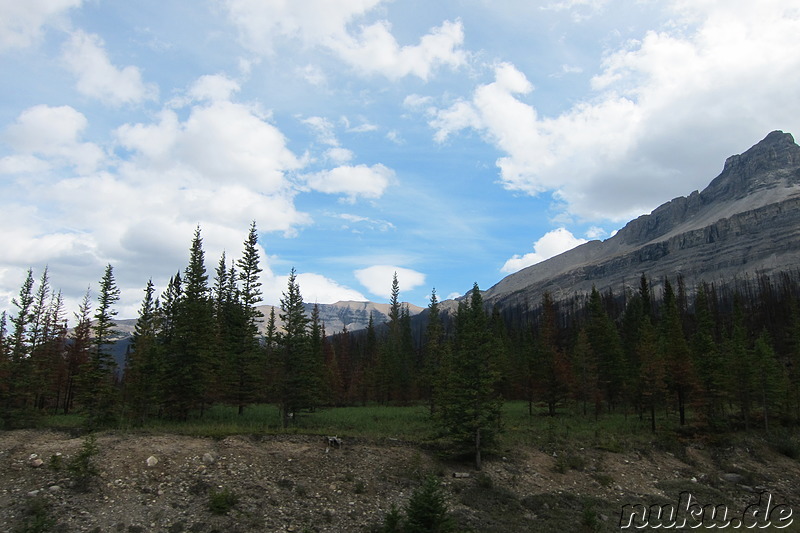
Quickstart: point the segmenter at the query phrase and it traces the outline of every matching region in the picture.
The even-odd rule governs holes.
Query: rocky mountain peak
[[[800,147],[795,142],[791,134],[780,131],[773,131],[762,140],[742,154],[730,156],[726,161],[722,173],[710,183],[703,193],[710,200],[715,201],[741,198],[760,189],[783,185],[787,186],[800,183],[800,174],[788,170],[800,168]]]
[[[617,240],[627,245],[639,245],[666,236],[692,219],[720,218],[732,209],[745,210],[759,207],[765,203],[772,203],[780,197],[795,193],[788,188],[800,185],[800,149],[791,134],[773,130],[761,141],[743,153],[729,157],[726,161],[723,171],[701,192],[696,191],[686,197],[678,197],[656,208],[653,212],[633,220],[619,232]],[[710,224],[716,220],[706,220]],[[775,194],[768,194],[770,189]]]

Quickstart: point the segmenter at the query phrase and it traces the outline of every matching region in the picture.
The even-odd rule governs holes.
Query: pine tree
[[[706,285],[702,283],[697,289],[694,301],[694,313],[695,331],[691,344],[694,366],[699,376],[700,385],[700,411],[707,426],[714,428],[721,423],[724,413],[725,382],[724,377],[722,359],[714,333],[715,327],[709,304]]]
[[[476,282],[471,292],[469,304],[461,303],[456,318],[455,346],[449,368],[450,378],[446,389],[442,391],[439,414],[442,424],[450,438],[456,443],[469,445],[474,451],[476,469],[481,470],[481,451],[493,442],[502,427],[502,398],[498,391],[501,378],[499,370],[499,351],[489,329],[488,319],[483,308],[483,299]]]
[[[556,415],[556,404],[565,398],[569,389],[570,381],[570,373],[568,361],[563,351],[559,345],[558,336],[557,313],[554,301],[549,293],[545,292],[542,299],[542,314],[540,320],[536,350],[537,354],[536,361],[537,374],[536,379],[541,396],[548,406],[548,413],[551,417]]]
[[[764,329],[755,342],[753,353],[754,365],[756,372],[755,378],[757,391],[762,409],[765,432],[770,432],[769,420],[785,397],[785,393],[788,387],[788,379],[784,369],[777,359],[769,333]]]
[[[431,293],[430,301],[428,307],[428,321],[426,329],[423,353],[423,365],[421,373],[421,387],[423,391],[423,396],[428,400],[431,417],[436,413],[436,407],[437,387],[443,358],[444,330],[440,313],[435,287]]]
[[[624,394],[625,386],[625,376],[624,357],[618,331],[603,307],[601,297],[598,291],[593,287],[590,295],[589,306],[589,318],[587,326],[587,333],[592,349],[598,360],[598,370],[601,386],[604,392],[611,411]]]
[[[116,284],[113,273],[113,266],[107,265],[100,283],[97,309],[94,316],[94,322],[91,328],[92,334],[92,346],[87,367],[82,376],[83,406],[87,414],[87,423],[90,428],[106,425],[114,421],[117,399],[115,386],[117,366],[110,348],[113,343],[112,337],[117,334],[113,320],[117,313],[114,306],[120,297],[120,292]]]
[[[168,380],[168,409],[173,416],[183,420],[187,419],[192,409],[201,408],[201,413],[209,400],[210,384],[216,379],[211,374],[211,359],[213,343],[213,306],[210,298],[200,228],[197,227],[191,244],[189,263],[185,270],[182,280],[180,297],[175,301],[165,301],[165,305],[175,305],[174,313],[174,329],[171,347],[166,364]]]
[[[158,410],[162,402],[163,378],[163,364],[162,355],[157,338],[159,331],[159,306],[152,280],[149,280],[144,290],[145,294],[139,312],[133,335],[131,347],[126,359],[126,366],[124,374],[125,398],[134,420],[141,423]]]
[[[675,394],[678,406],[680,426],[686,424],[686,407],[688,399],[695,388],[695,374],[689,349],[683,329],[677,298],[668,279],[665,279],[664,287],[664,299],[662,307],[661,332],[661,346],[662,354],[666,367],[668,388]]]
[[[652,432],[656,432],[656,409],[663,403],[667,387],[666,380],[666,367],[663,352],[659,345],[658,332],[652,324],[650,317],[646,316],[643,321],[637,351],[640,365],[638,382],[641,384],[642,400],[645,409],[649,410]]]
[[[74,314],[76,323],[71,336],[71,341],[68,345],[66,353],[66,376],[65,380],[66,386],[65,395],[63,403],[63,414],[68,414],[72,409],[75,398],[81,396],[81,378],[89,362],[89,355],[91,347],[91,296],[88,288],[82,300],[78,311]]]
[[[293,267],[289,276],[287,289],[281,300],[281,313],[279,317],[283,324],[283,331],[278,335],[280,350],[280,370],[278,380],[279,407],[283,426],[295,421],[300,410],[314,408],[319,402],[319,370],[315,365],[310,339],[309,320],[306,316],[301,293],[296,278],[296,272]]]
[[[589,402],[598,403],[600,393],[597,381],[597,363],[589,341],[585,328],[581,328],[578,333],[572,352],[572,365],[574,376],[572,395],[582,406],[582,411],[584,416],[588,414],[588,406]],[[597,414],[597,408],[594,413]]]

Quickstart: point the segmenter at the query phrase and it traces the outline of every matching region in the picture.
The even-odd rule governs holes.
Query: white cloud
[[[326,118],[317,116],[313,116],[302,120],[302,122],[311,128],[317,135],[319,142],[332,146],[339,146],[339,143],[334,132],[334,125]]]
[[[394,177],[394,172],[380,163],[369,167],[365,165],[349,166],[341,166],[328,170],[322,171],[305,176],[307,185],[311,188],[320,192],[331,194],[344,194],[350,202],[359,197],[374,199],[381,197]]]
[[[233,94],[240,91],[240,84],[236,81],[222,74],[204,75],[194,82],[189,91],[189,95],[196,101],[223,101],[230,100]]]
[[[357,215],[347,214],[340,214],[336,216],[348,223],[342,229],[350,229],[355,233],[361,233],[361,227],[365,227],[370,230],[375,230],[383,232],[396,229],[395,225],[388,221],[379,219],[374,219]]]
[[[446,21],[439,27],[433,28],[431,32],[421,38],[418,45],[400,46],[390,32],[390,23],[383,21],[361,28],[361,33],[356,37],[345,33],[327,43],[344,61],[366,74],[376,73],[381,74],[390,79],[398,79],[412,74],[427,81],[433,69],[441,65],[449,66],[454,68],[463,65],[466,61],[466,53],[460,49],[464,39],[463,27],[461,21],[452,22]]]
[[[354,271],[356,278],[371,294],[388,299],[391,294],[392,282],[394,274],[397,274],[398,281],[400,292],[409,291],[421,286],[425,283],[425,274],[419,272],[411,269],[388,265],[377,265]]]
[[[547,233],[533,244],[534,252],[525,254],[521,256],[515,254],[513,257],[507,260],[501,269],[501,272],[508,273],[513,273],[527,267],[538,263],[567,251],[579,245],[588,242],[584,239],[578,238],[566,229],[562,227]]]
[[[351,150],[339,147],[328,149],[325,153],[325,157],[329,160],[336,164],[341,165],[346,163],[352,160],[354,156],[353,152]]]
[[[112,64],[104,48],[104,43],[99,36],[78,30],[72,34],[70,40],[65,44],[63,56],[66,65],[77,77],[77,90],[83,94],[113,105],[132,104],[147,100],[156,100],[158,91],[156,85],[142,82],[141,72],[137,67],[129,66],[119,69]]]
[[[668,198],[705,186],[721,168],[722,161],[736,150],[743,151],[772,130],[800,131],[800,100],[795,96],[800,80],[800,12],[778,0],[759,2],[708,2],[676,2],[671,5],[675,18],[660,31],[649,31],[640,42],[630,42],[622,49],[609,51],[592,83],[593,94],[556,117],[541,116],[531,101],[535,101],[532,85],[517,68],[506,62],[495,67],[495,81],[476,87],[471,97],[432,112],[430,122],[440,143],[463,129],[475,129],[504,154],[496,162],[505,188],[534,195],[549,191],[571,213],[585,219],[624,220],[650,210]]]
[[[311,0],[288,2],[277,0],[222,0],[231,22],[239,29],[241,44],[258,53],[272,55],[276,38],[299,38],[309,47],[321,46],[334,52],[342,60],[364,74],[380,74],[395,80],[412,74],[426,81],[434,69],[440,66],[458,67],[466,62],[466,54],[461,48],[464,38],[462,21],[446,21],[420,38],[419,44],[401,46],[391,33],[389,22],[382,20],[360,27],[359,33],[355,35],[349,32],[348,25],[374,9],[383,0],[344,0],[333,2],[322,0]]]
[[[366,297],[359,292],[342,285],[322,275],[314,273],[300,273],[295,276],[304,302],[309,303],[331,304],[340,301],[367,301]],[[264,289],[264,302],[278,306],[283,293],[287,290],[288,276],[278,276],[270,280],[269,286]]]
[[[52,22],[70,9],[82,5],[82,0],[0,0],[0,52],[6,50],[14,48],[23,48],[31,45],[41,37],[42,27]]]
[[[9,171],[18,170],[32,171],[43,168],[49,164],[74,166],[81,173],[91,172],[103,162],[105,155],[100,147],[93,143],[80,141],[82,133],[87,127],[88,122],[85,116],[70,106],[51,107],[46,105],[37,105],[23,111],[12,125],[8,127],[4,135],[5,140],[21,155],[13,156],[5,160]]]
[[[602,227],[593,226],[588,229],[586,233],[586,237],[593,240],[600,239],[608,234]]]

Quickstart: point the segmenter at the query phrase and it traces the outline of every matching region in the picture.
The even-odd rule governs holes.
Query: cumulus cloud
[[[343,194],[348,201],[353,202],[359,197],[371,199],[379,198],[384,192],[394,178],[394,171],[381,164],[369,166],[364,165],[348,166],[341,166],[307,175],[306,182],[311,189],[330,194]]]
[[[222,74],[204,75],[194,82],[189,91],[189,96],[196,101],[223,101],[230,100],[233,95],[241,90],[240,84],[236,81]]]
[[[356,270],[354,274],[359,282],[373,295],[388,299],[391,294],[392,283],[394,274],[396,273],[401,294],[404,291],[409,291],[421,286],[425,283],[425,274],[419,272],[411,269],[388,265],[376,265],[367,268]]]
[[[12,125],[8,127],[3,137],[19,154],[5,158],[8,171],[23,171],[32,172],[55,165],[72,165],[78,172],[85,173],[93,171],[104,161],[105,155],[101,148],[95,144],[81,141],[82,132],[87,128],[88,122],[84,115],[70,106],[53,107],[45,105],[37,105],[23,111]]]
[[[242,44],[257,53],[273,54],[275,38],[298,38],[308,47],[321,46],[333,52],[343,61],[364,74],[380,74],[395,80],[412,74],[426,81],[434,69],[440,66],[458,67],[466,62],[466,54],[461,47],[464,40],[462,21],[446,21],[420,38],[418,44],[401,46],[392,34],[389,22],[384,20],[360,26],[358,34],[351,33],[347,26],[374,9],[383,0],[346,0],[335,2],[320,0],[308,0],[295,2],[248,0],[223,0],[230,19],[239,31]],[[311,79],[319,78],[314,74]]]
[[[584,239],[575,237],[572,233],[565,228],[561,227],[547,233],[534,243],[533,247],[534,251],[521,256],[516,254],[511,258],[507,260],[501,269],[501,272],[510,274],[560,254],[573,248],[579,245],[588,242]]]
[[[132,104],[148,99],[156,100],[158,91],[156,85],[143,82],[140,70],[134,66],[129,66],[119,69],[111,63],[101,38],[94,34],[89,34],[80,30],[74,32],[64,47],[63,59],[66,65],[77,78],[77,90],[83,94],[113,105]]]
[[[23,48],[31,45],[41,37],[43,27],[57,19],[71,8],[79,7],[83,0],[0,0],[0,52],[15,48]]]
[[[571,213],[586,219],[624,220],[650,210],[666,199],[706,185],[719,171],[726,156],[746,149],[773,129],[800,131],[800,103],[794,91],[800,84],[800,12],[777,0],[758,2],[673,2],[673,20],[660,31],[649,31],[641,41],[628,42],[623,49],[609,51],[592,82],[593,94],[556,117],[541,116],[534,104],[533,84],[512,63],[502,63],[494,67],[494,81],[478,86],[470,97],[432,111],[429,121],[437,141],[443,142],[463,129],[477,130],[504,155],[496,161],[504,187],[532,195],[549,192]]]
[[[368,301],[366,297],[359,292],[342,285],[335,281],[322,275],[314,273],[300,273],[295,276],[304,302],[310,303],[329,304],[341,301]],[[287,286],[289,276],[275,276],[264,289],[264,301],[269,304],[278,305]]]

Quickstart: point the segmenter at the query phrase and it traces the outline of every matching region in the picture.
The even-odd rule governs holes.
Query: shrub
[[[83,491],[88,490],[90,482],[98,473],[97,467],[94,463],[94,458],[99,452],[94,434],[90,434],[84,440],[80,451],[71,459],[67,465],[67,469],[71,476],[74,483],[75,488]]]
[[[54,526],[56,521],[50,514],[49,504],[42,497],[38,497],[28,500],[22,514],[22,520],[19,526],[15,531],[17,533],[43,533],[48,531]]]
[[[449,514],[445,502],[445,497],[437,478],[429,475],[425,480],[420,488],[414,491],[407,506],[404,527],[404,533],[442,533],[454,531],[454,524],[452,518]]]
[[[211,513],[218,515],[222,515],[226,514],[238,504],[240,498],[234,492],[227,488],[225,488],[220,491],[210,491],[208,507]]]

